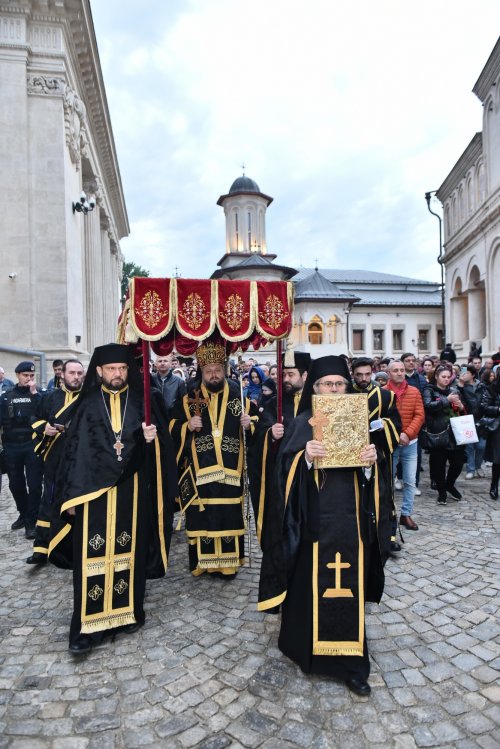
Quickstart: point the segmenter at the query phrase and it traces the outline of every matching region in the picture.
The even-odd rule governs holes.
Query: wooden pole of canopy
[[[148,427],[151,423],[151,406],[150,383],[150,368],[149,370],[150,354],[149,341],[142,339],[143,376],[144,390],[144,406],[145,422]]]
[[[277,409],[277,422],[282,423],[282,357],[282,342],[280,338],[276,343],[277,343]]]

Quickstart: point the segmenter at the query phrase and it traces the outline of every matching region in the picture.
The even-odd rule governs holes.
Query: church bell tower
[[[266,255],[267,251],[265,225],[265,216],[267,208],[273,200],[273,198],[261,192],[256,182],[244,174],[235,180],[231,186],[228,193],[219,197],[217,204],[224,208],[226,223],[226,253],[233,255],[249,255],[253,254]]]

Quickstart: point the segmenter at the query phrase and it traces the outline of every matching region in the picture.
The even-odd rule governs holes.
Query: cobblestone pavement
[[[31,548],[22,531],[9,531],[16,514],[5,480],[0,502],[0,749],[115,749],[141,747],[220,749],[226,747],[375,749],[429,747],[468,749],[500,748],[499,503],[489,499],[487,479],[463,480],[458,481],[464,500],[439,507],[425,477],[414,515],[421,530],[405,533],[404,551],[388,563],[386,589],[381,606],[370,605],[367,626],[372,665],[370,698],[359,698],[348,691],[342,682],[304,675],[277,650],[278,618],[255,611],[259,563],[255,548],[252,568],[245,567],[235,581],[190,578],[183,532],[175,534],[167,578],[148,584],[146,625],[139,633],[110,640],[77,660],[66,651],[71,602],[71,574],[49,566],[35,570],[24,563]]]

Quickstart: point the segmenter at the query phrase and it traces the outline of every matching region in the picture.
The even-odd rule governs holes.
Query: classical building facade
[[[480,343],[484,354],[496,352],[500,344],[500,91],[500,39],[492,52],[473,89],[483,108],[483,130],[475,135],[436,193],[443,206],[444,228],[444,259],[446,274],[447,337],[453,344],[459,358],[463,360],[467,357],[472,342]]]
[[[268,254],[265,228],[266,210],[274,199],[262,192],[255,181],[244,175],[234,181],[227,194],[221,196],[216,203],[224,208],[226,224],[226,252],[218,263],[219,269],[212,274],[212,278],[263,280],[292,280],[295,288],[294,321],[289,343],[297,350],[310,352],[313,357],[335,354],[349,353],[354,356],[399,356],[406,351],[412,351],[420,355],[433,354],[442,349],[442,314],[440,286],[435,283],[371,271],[299,268],[298,270],[275,263],[276,254]],[[262,361],[273,359],[274,351],[267,349],[257,353],[255,357]]]
[[[92,19],[89,0],[0,0],[0,88],[3,100],[0,109],[0,184],[2,197],[0,215],[0,361],[8,372],[21,355],[11,349],[44,351],[48,360],[76,356],[85,359],[95,346],[114,339],[119,306],[122,263],[119,240],[130,232]],[[96,207],[86,215],[73,209],[83,191]]]

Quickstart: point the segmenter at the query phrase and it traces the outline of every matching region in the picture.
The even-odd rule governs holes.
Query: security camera
[[[93,210],[95,208],[96,202],[95,198],[93,197],[91,198],[90,198],[88,202],[89,202],[89,206],[90,210]]]
[[[13,272],[9,274],[9,278],[12,280],[16,278],[17,277],[17,273],[15,272]]]

